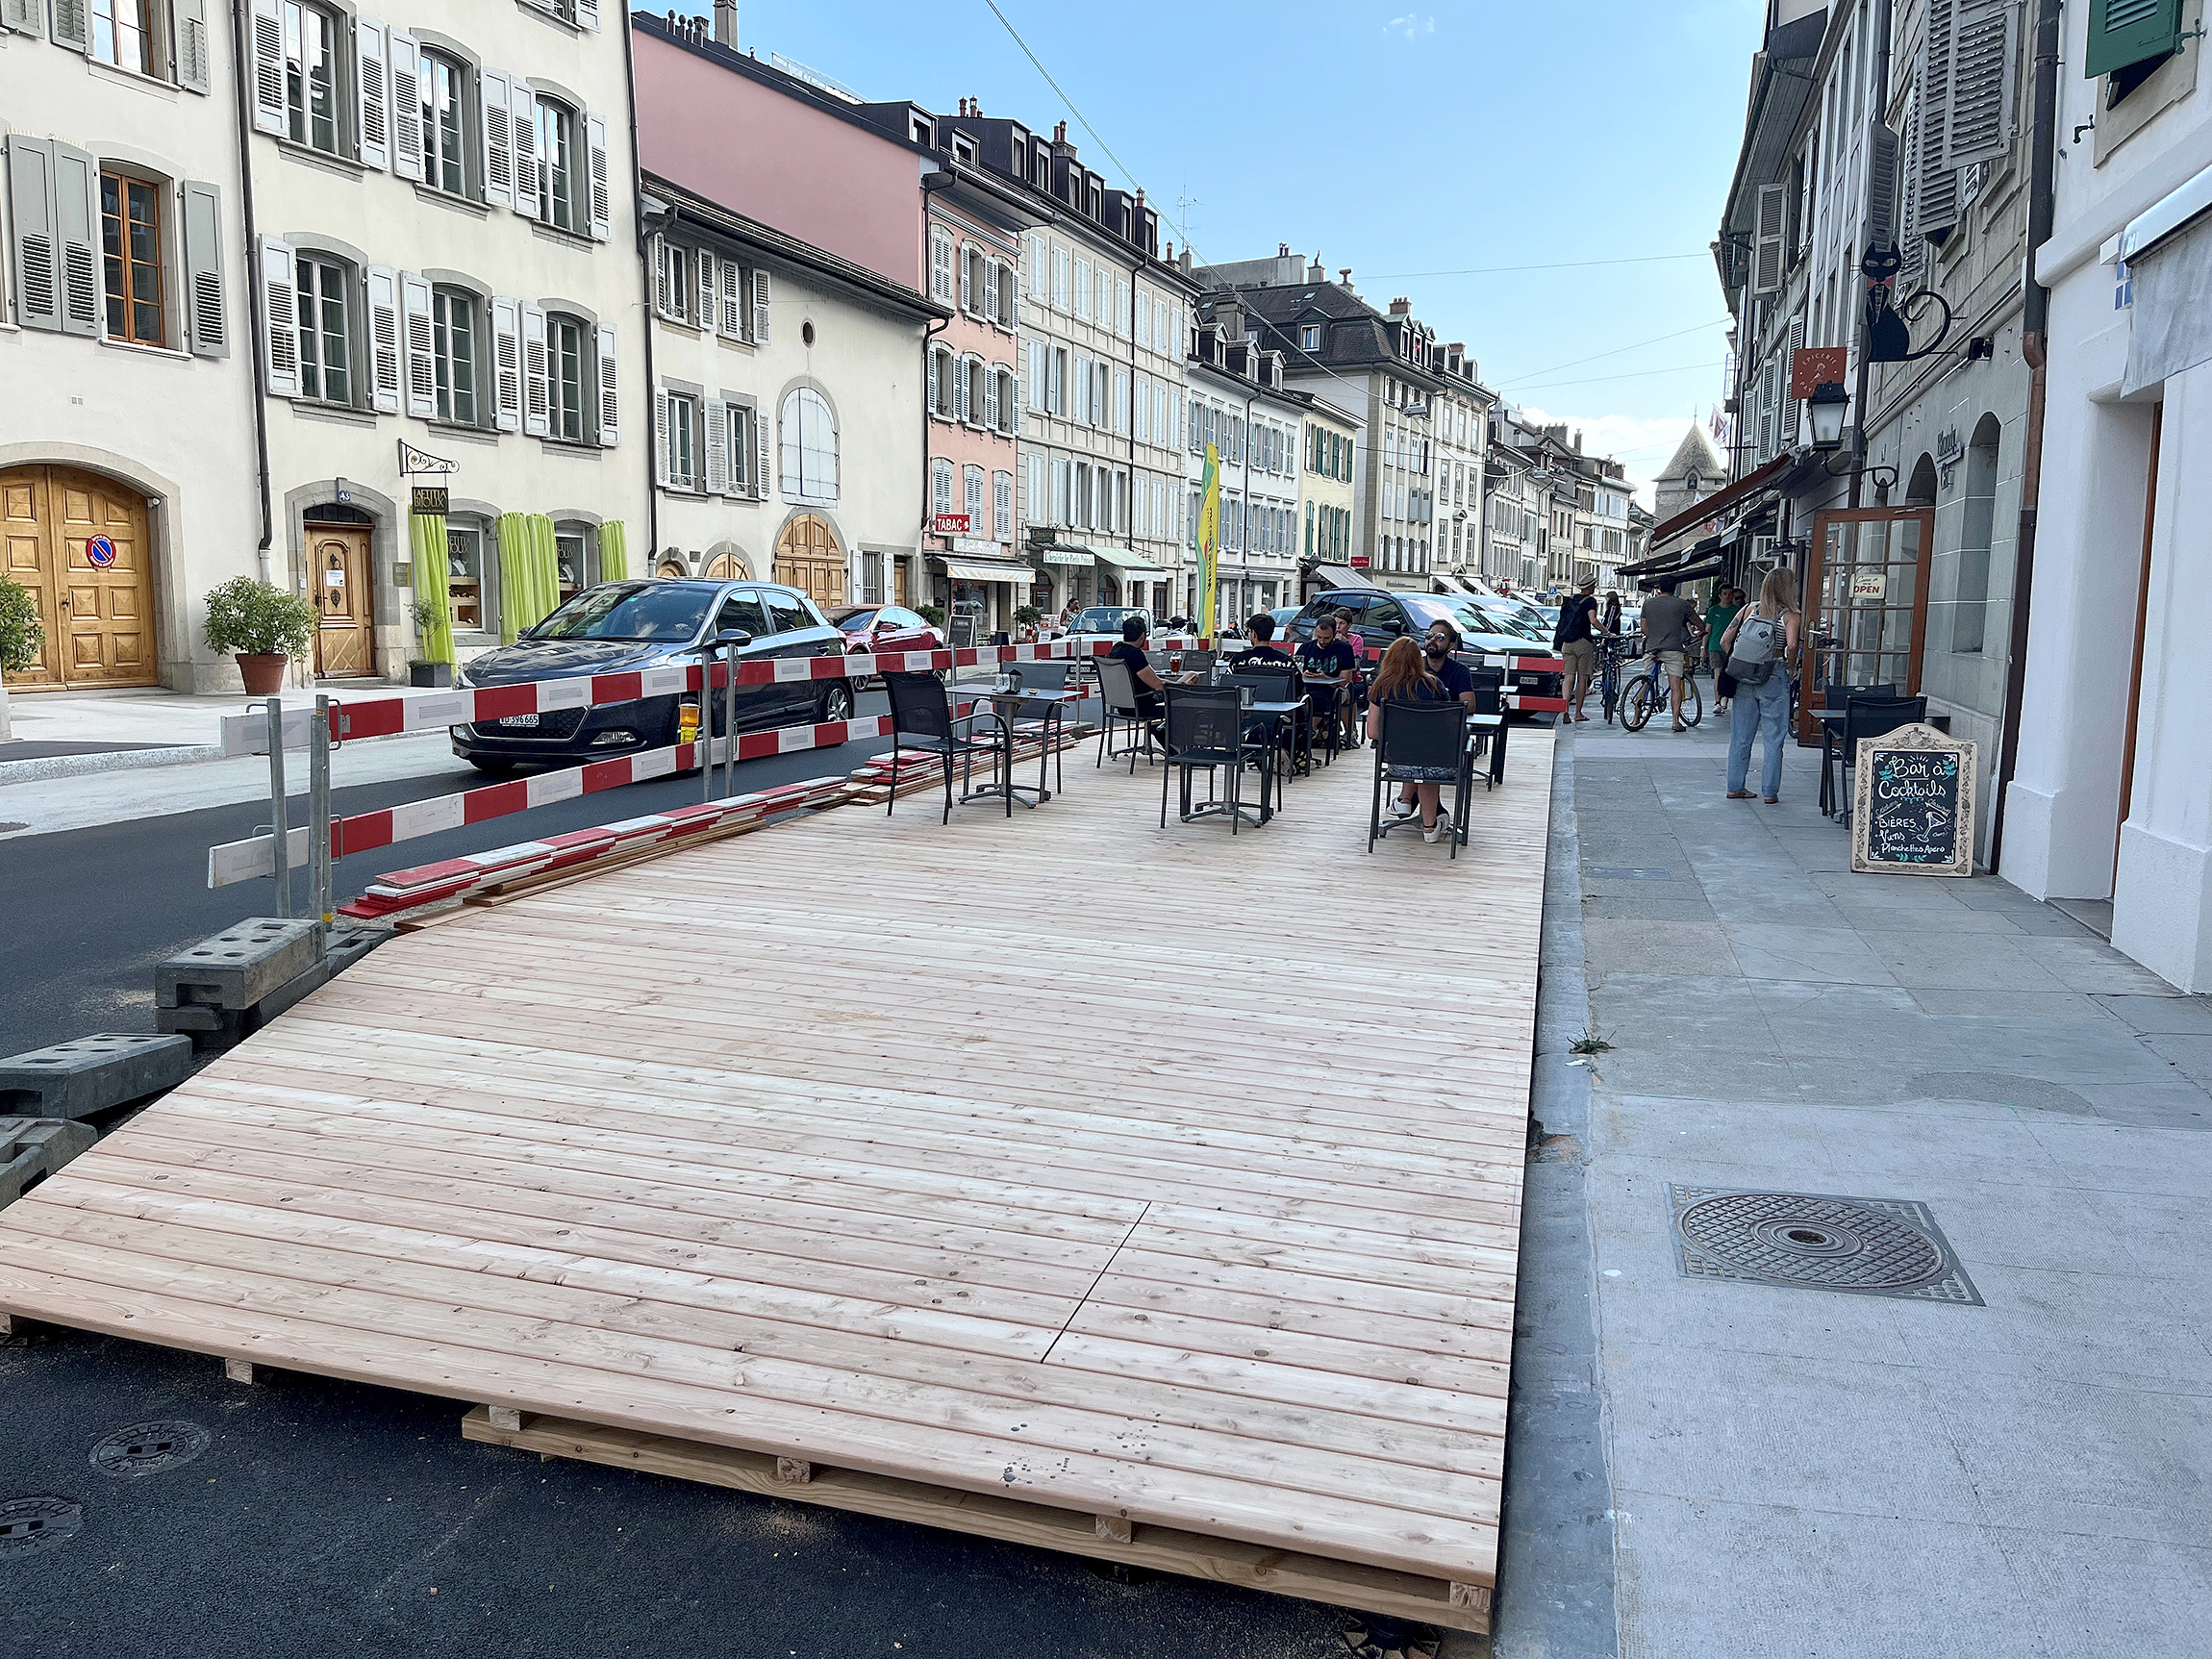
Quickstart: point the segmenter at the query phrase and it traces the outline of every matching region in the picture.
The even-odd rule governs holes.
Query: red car
[[[922,616],[911,610],[893,605],[842,606],[829,612],[829,621],[844,635],[847,653],[870,655],[887,652],[943,649],[944,637]]]

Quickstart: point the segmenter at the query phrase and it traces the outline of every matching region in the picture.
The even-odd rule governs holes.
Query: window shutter
[[[1886,246],[1897,237],[1897,209],[1900,141],[1898,135],[1877,117],[1869,121],[1865,152],[1867,168],[1866,214],[1858,244],[1862,249]]]
[[[743,270],[735,260],[725,259],[721,262],[721,303],[720,333],[732,339],[742,339],[745,335],[746,299]]]
[[[703,247],[697,253],[694,260],[698,297],[695,319],[702,332],[712,336],[717,332],[720,310],[719,273],[720,260]]]
[[[525,301],[519,310],[523,368],[522,428],[527,435],[550,437],[550,357],[547,317],[542,307]]]
[[[1952,98],[1956,0],[1928,0],[1918,75],[1919,167],[1915,188],[1918,194],[1918,229],[1923,238],[1937,238],[1956,223],[1958,216],[1958,179],[1956,170],[1944,161],[1948,149],[1948,127]]]
[[[97,160],[88,153],[57,141],[52,144],[54,190],[54,222],[60,258],[62,322],[63,332],[97,337],[103,332],[103,293],[100,250],[99,169]]]
[[[756,269],[753,273],[753,325],[751,338],[758,344],[768,344],[770,337],[771,286],[769,272]]]
[[[1790,322],[1788,333],[1788,353],[1779,368],[1777,390],[1782,409],[1778,449],[1793,448],[1799,438],[1803,401],[1790,395],[1795,355],[1804,346],[1806,327],[1803,317]]]
[[[986,261],[984,264],[985,289],[985,315],[994,323],[1001,321],[1001,265],[995,261]]]
[[[212,89],[212,67],[205,8],[207,0],[173,0],[170,7],[173,53],[177,84],[189,90],[207,95]]]
[[[355,133],[359,158],[364,164],[383,172],[390,166],[387,49],[385,28],[374,19],[360,17],[355,25],[357,50],[355,69],[356,113]]]
[[[985,392],[983,421],[987,427],[996,429],[1000,422],[1000,402],[998,377],[995,371],[987,369],[984,376]]]
[[[484,198],[490,205],[512,208],[516,206],[512,112],[514,89],[506,74],[486,68],[479,73],[479,95],[484,161]]]
[[[2091,0],[2083,73],[2092,79],[2179,48],[2183,0]]]
[[[52,38],[55,44],[85,52],[89,52],[88,0],[52,0]]]
[[[396,175],[417,182],[423,178],[424,136],[420,102],[421,62],[419,46],[413,37],[396,29],[387,29],[389,79],[390,166]]]
[[[537,123],[537,100],[534,90],[518,76],[509,76],[512,115],[510,133],[514,153],[514,206],[516,213],[536,219],[540,213]]]
[[[710,494],[720,495],[727,493],[729,487],[728,406],[719,398],[708,397],[704,401],[706,472],[705,489]]]
[[[1752,292],[1763,295],[1778,291],[1784,276],[1787,203],[1787,187],[1780,185],[1764,185],[1757,188],[1751,284]]]
[[[674,481],[669,464],[669,394],[663,389],[655,388],[653,394],[653,440],[655,479],[662,487],[670,487]]]
[[[271,395],[296,397],[300,390],[297,329],[296,257],[293,247],[276,239],[264,236],[260,241],[262,295],[266,341],[266,389]]]
[[[958,260],[959,273],[959,306],[964,311],[973,311],[974,305],[972,260],[967,249],[961,249]]]
[[[1009,471],[995,471],[993,477],[993,538],[1003,542],[1011,540],[1013,532],[1013,474]]]
[[[282,136],[287,130],[282,27],[280,0],[252,0],[251,21],[253,41],[254,106],[253,124],[257,131]]]
[[[968,535],[981,536],[983,529],[983,516],[985,505],[985,472],[983,467],[971,464],[964,469],[963,511],[968,520]]]
[[[1950,86],[1950,108],[1945,126],[1946,145],[1941,159],[1944,165],[1954,169],[2000,156],[2010,147],[2015,109],[2018,0],[1968,0],[1957,7]]]
[[[608,129],[605,117],[589,113],[584,122],[587,145],[590,234],[595,241],[611,240],[611,195]],[[595,9],[593,19],[587,27],[597,28]]]
[[[947,514],[951,511],[952,464],[947,460],[935,457],[931,463],[931,511],[933,515]]]
[[[942,380],[941,354],[933,348],[925,352],[926,365],[926,405],[929,412],[934,415],[941,412]]]
[[[493,352],[493,427],[500,432],[516,432],[521,426],[522,379],[519,306],[515,298],[500,296],[492,298],[490,305]]]
[[[182,185],[186,304],[191,353],[196,356],[218,359],[229,356],[219,188],[208,182],[187,181]]]
[[[0,27],[38,38],[43,35],[44,20],[42,0],[0,0]]]
[[[953,359],[954,393],[952,412],[956,419],[966,422],[973,417],[970,360],[964,356]]]
[[[399,275],[406,379],[406,412],[409,415],[428,419],[435,415],[435,372],[431,286],[427,279],[415,273],[402,271]]]
[[[1130,336],[1131,289],[1127,283],[1117,281],[1115,300],[1116,308],[1114,326],[1117,336],[1126,339]]]
[[[756,499],[767,501],[770,495],[771,464],[770,443],[770,425],[760,410],[756,409],[752,417],[755,446],[755,468],[753,482],[753,493]]]
[[[618,391],[616,332],[614,323],[600,323],[596,330],[596,390],[598,410],[597,440],[601,446],[614,447],[618,441]]]
[[[583,29],[595,31],[600,28],[600,9],[599,0],[575,0],[574,13],[574,21]]]
[[[16,274],[17,320],[23,328],[59,332],[62,325],[58,250],[53,195],[54,174],[51,143],[17,133],[7,137],[13,263]]]
[[[371,405],[377,412],[397,414],[402,412],[402,352],[399,309],[398,273],[390,266],[369,265],[365,272]]]

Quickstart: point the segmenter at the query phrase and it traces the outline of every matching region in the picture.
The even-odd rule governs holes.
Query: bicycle
[[[1600,663],[1598,686],[1605,720],[1610,725],[1621,711],[1622,685],[1621,667],[1630,654],[1627,641],[1618,636],[1609,636],[1600,638],[1599,646]]]
[[[1658,654],[1652,652],[1649,668],[1638,672],[1627,688],[1621,717],[1623,728],[1631,732],[1640,731],[1654,713],[1670,709],[1671,690]],[[1703,714],[1702,698],[1697,684],[1697,665],[1693,661],[1686,666],[1681,718],[1686,728],[1699,725]]]

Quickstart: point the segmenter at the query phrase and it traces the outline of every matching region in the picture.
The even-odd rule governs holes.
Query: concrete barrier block
[[[305,970],[319,958],[322,924],[318,921],[259,917],[248,919],[164,961],[157,968],[157,1008],[169,1009],[195,1004],[234,1010],[249,1009],[272,991]]]
[[[89,1125],[68,1120],[0,1118],[0,1207],[4,1207],[92,1145],[96,1133]]]
[[[192,1070],[192,1043],[178,1035],[99,1034],[0,1059],[0,1113],[29,1118],[73,1119],[172,1088]]]

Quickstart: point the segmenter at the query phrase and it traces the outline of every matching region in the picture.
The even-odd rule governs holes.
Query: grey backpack
[[[1784,616],[1765,617],[1754,612],[1748,613],[1738,629],[1736,641],[1727,661],[1727,673],[1740,684],[1753,686],[1764,684],[1772,675],[1787,641]]]

